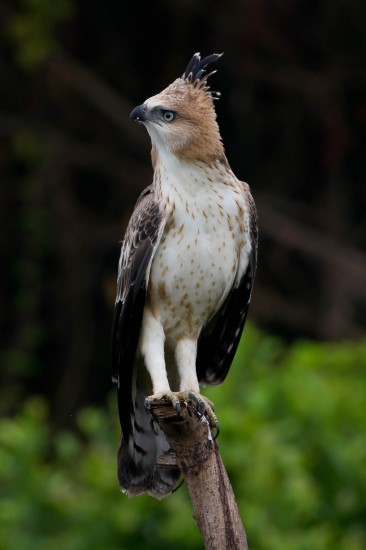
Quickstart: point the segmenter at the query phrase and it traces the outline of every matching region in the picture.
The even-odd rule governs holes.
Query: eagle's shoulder
[[[151,185],[142,192],[137,201],[126,231],[122,244],[117,283],[117,294],[116,303],[120,300],[124,301],[128,292],[131,290],[131,286],[137,283],[141,284],[147,267],[160,234],[163,217],[159,203],[156,199],[153,186]]]

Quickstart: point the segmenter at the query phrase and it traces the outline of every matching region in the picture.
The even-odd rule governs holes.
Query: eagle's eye
[[[163,118],[166,122],[170,122],[174,120],[176,118],[176,114],[174,111],[166,110],[163,113]]]

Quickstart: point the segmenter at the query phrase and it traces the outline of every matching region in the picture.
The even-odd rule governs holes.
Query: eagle
[[[122,435],[118,456],[118,476],[121,490],[131,496],[146,493],[160,500],[173,491],[180,475],[178,467],[162,467],[158,458],[171,452],[163,431],[153,423],[147,406],[152,399],[167,399],[180,411],[180,402],[190,402],[198,411],[203,412],[212,426],[216,424],[212,403],[200,393],[200,385],[211,386],[219,384],[225,379],[234,357],[246,319],[256,268],[257,244],[257,221],[256,208],[248,184],[237,179],[226,158],[213,103],[221,94],[211,91],[207,80],[215,71],[207,73],[206,68],[223,54],[213,54],[202,58],[197,52],[189,62],[183,74],[161,92],[133,109],[129,118],[144,125],[150,135],[152,147],[153,182],[140,195],[125,232],[118,267],[117,292],[114,312],[112,346],[113,377],[118,389],[118,404]]]

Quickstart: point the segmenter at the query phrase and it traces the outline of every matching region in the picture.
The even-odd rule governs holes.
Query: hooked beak
[[[145,104],[144,106],[144,104],[138,106],[133,109],[130,115],[130,120],[139,122],[143,122],[147,119],[145,117],[147,109]]]

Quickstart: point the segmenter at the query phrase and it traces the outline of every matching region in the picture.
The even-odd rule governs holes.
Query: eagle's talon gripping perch
[[[162,392],[157,394],[152,395],[145,398],[145,408],[147,412],[148,412],[155,418],[151,405],[153,401],[165,401],[169,402],[175,410],[176,414],[180,417],[182,409],[181,402],[182,397],[180,393],[176,392]],[[183,395],[183,403],[186,404],[186,403]]]
[[[215,426],[216,432],[216,433],[213,438],[215,440],[217,439],[220,433],[220,426],[218,421],[217,421]]]
[[[206,406],[203,400],[199,400],[197,396],[193,393],[191,391],[188,395],[189,399],[194,402],[196,406],[196,410],[199,414],[199,416],[204,416],[206,412]]]
[[[217,433],[214,439],[218,436],[219,431],[219,424],[216,416],[214,412],[214,406],[212,402],[208,399],[200,394],[189,392],[188,397],[191,402],[193,402],[194,406],[193,411],[199,418],[206,417],[209,423],[210,427],[215,429]]]

